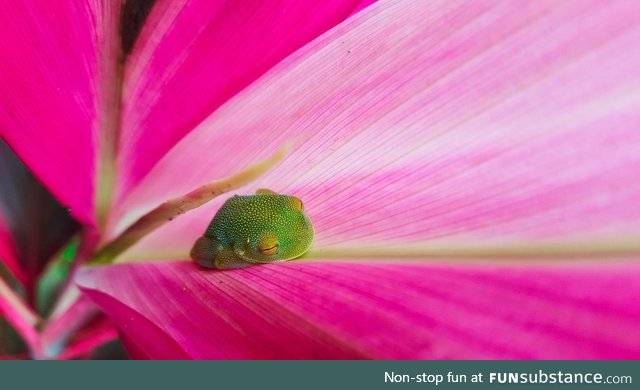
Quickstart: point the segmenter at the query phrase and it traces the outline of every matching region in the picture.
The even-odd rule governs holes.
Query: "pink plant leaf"
[[[635,262],[610,263],[605,266],[594,264],[514,265],[366,262],[304,262],[259,266],[230,271],[203,271],[193,264],[185,262],[163,262],[117,265],[84,269],[78,279],[80,286],[115,322],[124,334],[151,358],[242,359],[267,358],[287,359],[304,358],[449,359],[461,358],[574,359],[626,359],[640,357],[640,266]]]
[[[83,358],[88,358],[99,347],[118,338],[118,332],[114,325],[104,316],[95,319],[87,328],[78,332],[69,343],[70,344],[56,359],[63,360]]]
[[[376,0],[362,0],[354,10],[352,13],[353,14],[357,13],[361,11],[372,4],[376,2]]]
[[[14,292],[4,279],[0,278],[0,316],[5,318],[9,322],[22,338],[29,347],[32,353],[37,356],[41,354],[41,349],[40,338],[36,326],[40,320],[38,316],[19,295]]]
[[[154,5],[128,59],[123,94],[123,117],[120,141],[117,197],[127,193],[172,146],[219,106],[292,52],[349,16],[356,8],[366,6],[361,0],[342,0],[316,1],[284,0],[268,1],[195,0],[161,1]]]
[[[150,360],[149,355],[142,350],[143,349],[138,348],[136,344],[131,341],[125,333],[119,331],[119,339],[122,343],[126,350],[130,358],[136,360]],[[160,355],[163,352],[161,351]]]
[[[18,2],[2,0],[0,6],[3,11],[0,15],[0,50],[3,58],[0,67],[0,135],[43,183],[76,218],[85,223],[94,223],[95,144],[97,112],[97,95],[98,57],[95,20],[97,11],[84,1],[69,0],[57,2],[53,13],[50,4],[42,2]]]
[[[90,357],[92,352],[97,348],[109,342],[117,339],[118,333],[116,329],[112,328],[108,329],[102,330],[94,336],[85,340],[82,340],[72,344],[56,359],[60,360],[66,360]]]
[[[16,256],[17,252],[17,247],[9,230],[4,222],[2,215],[0,215],[0,261],[8,270],[17,281],[24,285],[26,281],[26,276],[19,264]]]
[[[67,300],[69,304],[66,308],[59,313],[55,311],[48,319],[47,323],[41,333],[42,347],[43,353],[48,357],[53,357],[60,356],[65,350],[70,339],[83,327],[94,320],[99,311],[94,302],[83,295],[81,295],[76,286],[74,286],[67,291],[68,295]]]
[[[5,4],[0,21],[4,27],[0,33],[0,47],[5,59],[0,66],[0,72],[5,76],[0,83],[0,135],[44,184],[81,222],[91,225],[96,224],[95,187],[111,180],[111,168],[102,168],[113,163],[111,145],[117,137],[122,149],[122,186],[134,183],[179,139],[216,107],[293,51],[368,3],[356,0],[320,2],[305,1],[243,2],[185,0],[181,1],[158,1],[153,8],[136,46],[127,60],[123,126],[118,130],[115,120],[119,103],[111,90],[118,90],[118,57],[120,2],[63,2],[52,12],[41,4]],[[99,208],[107,207],[102,199],[98,199]],[[105,185],[103,191],[110,192],[110,185]]]
[[[316,247],[431,243],[438,242],[453,246],[468,242],[505,243],[637,239],[640,226],[640,72],[640,6],[634,2],[604,3],[584,1],[480,2],[385,1],[374,4],[301,49],[221,107],[179,143],[150,172],[131,195],[117,205],[108,234],[114,236],[141,215],[167,199],[183,194],[205,182],[228,175],[274,152],[287,140],[297,141],[297,147],[284,162],[242,193],[251,193],[259,186],[301,197],[316,228]],[[192,243],[203,231],[224,199],[219,199],[164,226],[124,254],[121,260],[186,258]]]
[[[31,290],[43,269],[47,266],[48,262],[69,240],[77,232],[79,225],[57,201],[27,169],[4,142],[0,141],[0,169],[2,173],[0,179],[0,260],[4,259],[16,278],[18,278],[27,290]]]

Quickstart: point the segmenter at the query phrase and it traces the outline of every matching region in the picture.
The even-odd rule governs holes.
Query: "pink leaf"
[[[610,263],[606,266],[566,264],[505,266],[492,264],[462,265],[374,262],[364,263],[310,262],[260,266],[231,271],[205,271],[188,262],[165,262],[110,266],[83,270],[78,280],[81,287],[150,358],[230,358],[234,359],[287,358],[468,359],[472,358],[565,359],[626,359],[640,357],[640,266],[636,263]]]
[[[68,347],[56,358],[62,360],[85,358],[89,358],[94,351],[99,347],[118,338],[118,334],[117,330],[111,322],[104,316],[93,321],[87,328],[78,332],[70,342]]]
[[[17,247],[10,232],[4,222],[2,215],[0,215],[0,262],[2,262],[16,279],[23,284],[26,282],[26,276],[17,260],[16,253],[17,255]]]
[[[353,14],[357,13],[361,11],[372,4],[376,2],[378,0],[362,0],[354,10],[352,13]]]
[[[20,161],[6,144],[0,141],[0,170],[2,174],[0,178],[0,259],[4,258],[16,277],[20,280],[27,290],[31,290],[44,267],[45,268],[52,256],[58,252],[78,230],[79,224],[69,216],[68,210],[60,205],[56,200],[28,170]]]
[[[216,111],[165,156],[127,199],[119,204],[109,234],[118,233],[139,216],[165,200],[188,191],[202,183],[230,174],[270,154],[287,140],[297,140],[297,149],[278,167],[242,193],[265,187],[302,198],[317,230],[316,246],[397,244],[437,242],[453,245],[470,242],[488,243],[636,239],[640,226],[640,72],[640,7],[636,2],[574,2],[386,1],[372,5],[292,55]],[[184,258],[224,199],[218,200],[163,227],[124,255],[123,259]]]
[[[48,357],[56,357],[62,354],[72,336],[79,330],[95,318],[99,311],[95,304],[85,296],[80,295],[79,291],[74,284],[71,289],[66,291],[68,295],[69,305],[62,313],[58,313],[54,312],[48,320],[46,326],[41,333],[41,337],[44,354]]]
[[[5,317],[6,319],[20,335],[29,347],[33,355],[39,356],[41,352],[40,338],[36,326],[40,320],[36,313],[32,310],[22,298],[12,290],[10,286],[0,277],[0,316]]]
[[[119,161],[119,197],[127,193],[172,146],[219,106],[289,54],[347,17],[360,4],[360,0],[301,1],[281,0],[274,1],[173,0],[156,2],[127,63],[123,100],[124,106]]]
[[[93,196],[95,173],[95,160],[94,141],[97,116],[97,73],[96,10],[91,8],[86,2],[73,0],[57,2],[54,8],[50,4],[42,2],[20,2],[2,0],[0,6],[3,11],[0,15],[0,50],[3,58],[0,67],[0,135],[61,203],[70,208],[75,217],[85,223],[92,223],[94,219]]]

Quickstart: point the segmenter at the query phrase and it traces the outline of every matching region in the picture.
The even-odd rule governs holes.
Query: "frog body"
[[[240,268],[256,264],[290,260],[303,255],[310,247],[314,237],[313,227],[304,209],[302,201],[294,196],[279,194],[269,190],[261,189],[254,195],[236,195],[228,199],[216,213],[202,237],[197,240],[191,251],[191,258],[203,267],[223,269]]]

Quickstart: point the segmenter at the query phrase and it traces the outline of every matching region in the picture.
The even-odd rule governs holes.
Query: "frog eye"
[[[272,237],[268,237],[261,240],[257,245],[257,250],[263,255],[269,256],[277,254],[279,245],[278,240]]]
[[[291,196],[293,197],[290,197],[290,203],[294,210],[299,211],[304,211],[304,206],[302,202],[299,198],[295,197]]]

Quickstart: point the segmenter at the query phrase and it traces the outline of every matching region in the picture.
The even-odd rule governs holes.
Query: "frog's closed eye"
[[[279,243],[277,239],[273,237],[266,237],[261,239],[257,246],[257,251],[263,255],[268,256],[274,255],[278,253]]]

